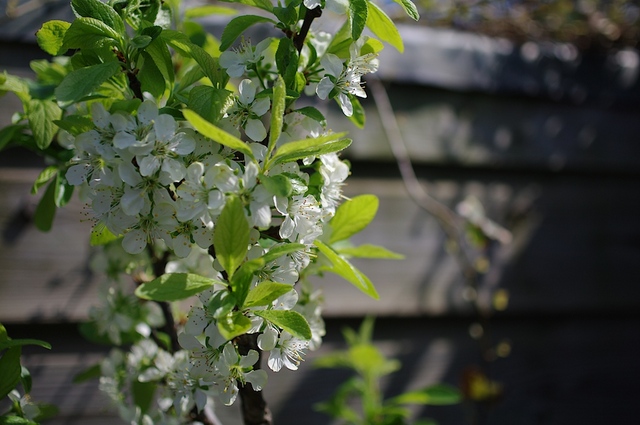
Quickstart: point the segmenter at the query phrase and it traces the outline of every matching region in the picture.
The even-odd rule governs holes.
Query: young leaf
[[[368,13],[366,26],[380,39],[387,42],[396,48],[400,52],[404,52],[404,47],[402,39],[394,23],[382,9],[374,3],[368,1]]]
[[[246,29],[257,23],[264,22],[268,22],[275,24],[273,20],[262,16],[252,15],[244,15],[233,18],[224,29],[221,36],[220,50],[223,51],[227,50]]]
[[[275,195],[283,197],[288,197],[292,193],[293,187],[291,182],[289,178],[281,174],[278,174],[274,176],[262,175],[260,177],[260,181],[269,192]]]
[[[56,211],[55,196],[57,179],[54,179],[48,186],[43,196],[37,206],[34,215],[34,223],[38,229],[45,232],[50,230],[55,216]]]
[[[188,122],[192,124],[195,129],[205,136],[208,137],[217,142],[240,152],[255,160],[253,153],[246,143],[209,122],[192,110],[184,109],[183,113]]]
[[[216,283],[221,283],[217,280],[194,274],[186,273],[167,273],[149,282],[143,284],[137,287],[135,293],[139,298],[157,301],[175,301],[187,298],[210,288]]]
[[[74,190],[75,186],[69,184],[64,176],[59,172],[56,177],[55,183],[54,202],[56,207],[62,207],[66,205],[70,200]]]
[[[53,121],[60,119],[62,114],[62,109],[54,102],[49,100],[31,99],[27,105],[27,117],[29,121],[29,126],[39,149],[45,149],[51,144],[58,128]]]
[[[57,56],[65,52],[62,49],[64,42],[66,30],[72,25],[68,22],[57,20],[50,20],[52,21],[45,22],[41,28],[36,33],[37,42],[41,49],[53,56]]]
[[[21,347],[12,347],[5,351],[0,358],[0,400],[4,398],[8,393],[16,387],[20,380],[21,372],[20,358],[21,352]]]
[[[105,245],[110,242],[114,240],[118,239],[118,236],[113,234],[106,226],[103,221],[99,221],[93,228],[91,232],[90,239],[90,246],[96,246]]]
[[[279,147],[274,155],[269,162],[269,166],[294,161],[305,158],[343,150],[351,144],[351,139],[341,139],[347,134],[343,132],[329,134],[315,138],[311,138],[287,143]]]
[[[359,195],[345,202],[337,208],[334,217],[329,221],[332,231],[330,235],[329,243],[334,243],[338,241],[346,239],[366,228],[376,215],[379,203],[378,198],[374,195]]]
[[[188,104],[189,108],[195,112],[207,121],[211,123],[216,123],[220,121],[227,109],[231,106],[233,102],[230,91],[223,89],[218,89],[213,87],[202,85],[194,88],[190,90]]]
[[[368,244],[364,244],[356,247],[348,247],[336,249],[338,253],[343,254],[347,256],[361,258],[393,259],[403,259],[404,255],[393,252],[383,247],[375,245]]]
[[[379,299],[376,289],[366,275],[365,275],[356,268],[348,261],[337,253],[330,247],[318,240],[317,239],[314,243],[321,253],[323,253],[333,265],[329,268],[327,270],[339,275],[366,294],[375,299]]]
[[[299,251],[303,251],[307,247],[303,244],[297,243],[287,243],[285,244],[279,245],[271,247],[269,251],[260,258],[263,259],[265,264],[275,260],[284,255],[290,254]]]
[[[104,23],[119,33],[124,34],[125,30],[125,26],[122,19],[112,7],[98,0],[72,0],[71,6],[76,16],[94,18]]]
[[[244,262],[240,268],[239,267],[230,280],[230,286],[238,305],[243,305],[250,288],[254,274],[263,267],[265,263],[262,258],[257,258],[255,259]]]
[[[98,88],[103,83],[120,71],[120,65],[116,62],[108,62],[100,64],[86,67],[78,69],[68,74],[61,83],[55,90],[55,95],[58,101],[65,102],[74,102],[90,94]]]
[[[257,315],[288,332],[295,337],[307,340],[311,339],[312,335],[310,327],[306,319],[298,312],[291,310],[259,310],[254,312]]]
[[[264,281],[250,291],[243,305],[244,308],[247,308],[257,306],[268,306],[279,297],[293,290],[293,285],[288,284]]]
[[[185,9],[185,18],[190,19],[203,17],[213,15],[234,15],[239,12],[235,9],[226,7],[211,5],[203,5],[205,6],[192,7]]]
[[[65,34],[62,49],[91,49],[105,44],[122,43],[122,35],[109,26],[101,21],[93,18],[86,18],[82,17],[75,20],[66,31]]]
[[[241,311],[234,311],[236,312],[231,312],[225,316],[218,319],[217,326],[222,336],[228,340],[231,340],[245,333],[251,328],[252,324],[250,319],[243,315]]]
[[[25,392],[25,393],[29,394],[31,392],[32,386],[32,379],[31,375],[29,371],[26,367],[22,366],[21,369],[21,373],[20,382],[22,385]]]
[[[415,19],[413,20],[418,21],[420,17],[418,10],[414,3],[410,0],[393,0],[397,3],[402,6],[402,7],[410,18]]]
[[[408,392],[388,400],[389,403],[398,404],[440,405],[447,405],[459,403],[462,399],[460,392],[454,387],[444,384],[437,384],[420,390]]]
[[[244,208],[240,199],[235,196],[231,196],[227,200],[225,205],[215,225],[213,239],[216,255],[221,264],[231,278],[244,259],[248,249],[250,229],[249,223],[245,217]]]
[[[349,0],[349,16],[351,28],[351,36],[354,41],[359,39],[364,29],[367,22],[368,10],[368,0]]]
[[[270,156],[280,135],[281,135],[284,117],[285,107],[286,87],[281,75],[279,75],[273,88],[273,99],[271,109],[271,122],[269,138],[268,151],[266,157]]]
[[[31,194],[33,195],[37,194],[39,188],[46,184],[50,180],[57,175],[58,171],[58,166],[51,166],[47,167],[39,174],[34,183],[31,189]]]

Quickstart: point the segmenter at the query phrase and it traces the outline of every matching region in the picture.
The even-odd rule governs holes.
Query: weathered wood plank
[[[634,400],[640,396],[637,381],[640,377],[637,353],[640,348],[640,334],[636,331],[640,325],[639,317],[590,319],[585,317],[545,318],[541,316],[519,321],[496,320],[486,329],[492,333],[492,343],[509,342],[510,354],[491,363],[491,377],[503,386],[503,394],[500,400],[489,408],[479,423],[490,425],[518,425],[543,424],[548,425],[616,423],[622,425],[631,425],[637,422]],[[384,380],[382,389],[387,397],[442,381],[459,386],[465,369],[483,367],[479,343],[469,337],[467,331],[470,322],[463,320],[453,321],[422,319],[377,319],[373,342],[387,355],[400,360],[403,367],[395,374]],[[19,333],[9,332],[17,337],[34,337],[50,340],[55,348],[52,352],[44,354],[30,350],[25,357],[25,363],[32,371],[34,382],[33,399],[57,403],[61,410],[59,417],[50,423],[54,425],[103,425],[120,423],[94,381],[79,385],[70,384],[73,376],[99,359],[104,349],[91,347],[69,328],[52,326],[38,332],[23,327]],[[314,404],[326,400],[349,375],[346,371],[317,369],[312,366],[315,358],[344,347],[339,330],[345,326],[358,327],[359,320],[328,319],[327,336],[320,350],[308,353],[299,370],[270,373],[265,395],[274,413],[276,425],[325,425],[330,423],[327,417],[313,410]],[[442,424],[468,424],[473,414],[469,403],[455,406],[416,409],[415,416],[435,418]],[[235,405],[231,410],[218,406],[218,413],[224,425],[241,425]]]
[[[515,242],[505,246],[496,246],[490,255],[493,267],[480,283],[479,297],[486,305],[498,288],[506,289],[511,293],[510,313],[527,314],[543,311],[551,314],[586,311],[603,312],[635,309],[640,306],[638,291],[640,252],[637,242],[640,238],[640,229],[636,219],[640,214],[640,196],[636,179],[592,179],[581,177],[521,178],[515,181],[497,174],[479,179],[457,179],[451,176],[434,177],[426,186],[433,196],[452,207],[472,194],[486,204],[488,216],[512,229]],[[325,290],[326,314],[330,316],[358,316],[374,313],[380,315],[468,315],[473,310],[465,299],[465,282],[455,261],[444,249],[444,237],[435,220],[411,201],[398,179],[354,179],[346,187],[347,196],[370,192],[380,197],[381,207],[371,229],[356,238],[356,242],[381,244],[406,256],[403,261],[357,260],[355,264],[371,277],[380,292],[380,302],[366,297],[349,284],[330,274],[318,285]],[[77,202],[59,212],[54,230],[44,235],[27,223],[21,228],[14,223],[21,208],[32,209],[35,201],[28,193],[31,179],[37,173],[24,171],[8,172],[14,181],[0,180],[0,194],[5,207],[0,213],[0,221],[5,237],[0,247],[0,320],[78,320],[84,318],[88,307],[95,300],[96,277],[87,272],[89,222],[83,222],[82,205]]]

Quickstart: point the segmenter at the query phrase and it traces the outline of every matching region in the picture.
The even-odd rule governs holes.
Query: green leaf
[[[73,135],[73,136],[77,136],[81,134],[89,131],[95,128],[93,122],[89,117],[77,115],[68,115],[62,119],[53,121],[57,126]]]
[[[245,316],[239,310],[234,312],[231,312],[217,321],[217,327],[223,337],[228,340],[231,340],[247,332],[252,326],[251,320]]]
[[[298,243],[287,243],[271,247],[268,252],[261,257],[265,264],[275,260],[281,257],[281,256],[289,254],[300,251],[304,251],[306,249],[306,245]]]
[[[244,259],[248,249],[250,229],[250,225],[245,217],[242,201],[236,196],[230,196],[227,200],[223,209],[214,227],[214,232],[213,239],[216,255],[216,257],[231,278]]]
[[[295,337],[307,340],[311,339],[312,335],[310,327],[306,319],[298,312],[291,310],[259,310],[254,312],[254,314],[261,317],[284,330],[288,332]]]
[[[205,6],[190,7],[185,10],[185,18],[190,19],[203,17],[213,15],[234,15],[239,12],[235,9],[226,7],[211,5],[203,5]]]
[[[118,239],[118,236],[113,234],[106,226],[103,221],[99,221],[92,229],[90,237],[90,246],[98,246],[105,245],[114,240]]]
[[[366,26],[380,39],[387,42],[397,49],[400,53],[404,51],[404,47],[402,39],[394,23],[382,9],[374,3],[368,1],[368,12]]]
[[[326,119],[322,113],[316,108],[314,107],[308,106],[295,110],[295,111],[311,118],[320,123],[321,125],[326,126]]]
[[[149,300],[160,301],[176,301],[184,299],[197,294],[212,287],[216,283],[221,283],[220,281],[199,275],[188,273],[167,273],[149,282],[144,283],[136,288],[135,293],[140,298]]]
[[[16,387],[20,380],[21,372],[20,356],[21,354],[21,346],[10,348],[4,352],[0,358],[0,400],[4,398],[8,393]]]
[[[51,349],[51,345],[47,342],[41,340],[35,339],[10,339],[1,343],[0,344],[0,351],[8,348],[25,346],[26,345],[36,345],[47,349]]]
[[[101,365],[102,364],[98,363],[80,372],[74,376],[72,382],[75,384],[82,383],[91,380],[96,379],[96,380],[100,378],[102,374],[101,371]]]
[[[33,195],[37,194],[39,188],[44,185],[57,175],[58,171],[58,166],[51,166],[47,167],[39,174],[34,183],[31,190],[31,194]]]
[[[217,123],[224,115],[226,111],[233,103],[232,93],[230,91],[202,85],[194,87],[189,93],[188,107],[210,123]]]
[[[154,399],[154,395],[157,387],[157,383],[153,382],[141,382],[135,379],[132,383],[131,387],[133,399],[135,405],[140,408],[141,413],[146,413],[151,405]]]
[[[393,252],[383,247],[369,244],[364,244],[356,247],[348,247],[336,249],[337,252],[344,255],[352,257],[363,258],[392,259],[403,259],[404,255]]]
[[[244,16],[239,16],[232,19],[223,30],[220,41],[221,41],[220,50],[223,51],[227,50],[246,29],[257,23],[268,22],[275,24],[273,20],[262,16],[252,15],[242,15]]]
[[[278,174],[274,176],[260,175],[260,181],[269,192],[275,195],[283,197],[288,197],[292,193],[293,189],[292,183],[289,178],[282,174]]]
[[[254,159],[253,153],[246,143],[209,122],[192,110],[184,109],[183,112],[184,116],[191,125],[199,132],[205,136],[221,144],[238,151]]]
[[[268,0],[221,0],[227,2],[238,3],[251,6],[256,7],[269,12],[272,12],[273,8],[273,7],[272,3]]]
[[[359,195],[345,202],[338,207],[334,216],[329,222],[332,230],[330,236],[329,243],[334,243],[338,241],[346,239],[366,228],[376,215],[379,203],[378,198],[374,195]]]
[[[21,373],[20,382],[24,390],[24,392],[28,394],[31,393],[32,385],[32,377],[29,371],[26,367],[22,366],[21,369]]]
[[[49,184],[44,194],[37,205],[34,215],[34,223],[38,229],[45,232],[51,229],[56,210],[55,197],[57,182],[55,179]]]
[[[219,65],[218,61],[215,59],[206,51],[201,47],[191,42],[189,38],[184,34],[177,31],[164,29],[159,37],[167,44],[176,50],[180,54],[184,56],[193,58],[198,64],[207,78],[211,81],[212,85],[217,88],[225,88],[229,79],[228,75]]]
[[[24,125],[14,124],[15,125],[10,125],[0,130],[0,151],[6,147],[9,143],[16,139],[22,134],[22,130],[26,128]]]
[[[328,270],[342,277],[366,294],[375,299],[380,299],[375,288],[367,276],[362,273],[347,260],[337,253],[330,247],[318,240],[317,239],[314,243],[321,253],[323,253],[333,265]]]
[[[124,34],[125,30],[124,22],[117,12],[110,6],[98,0],[72,0],[71,6],[76,16],[83,17],[94,18],[104,23],[119,33]]]
[[[349,17],[351,29],[351,36],[354,41],[357,41],[360,37],[367,23],[368,9],[368,0],[349,0]]]
[[[0,425],[37,425],[37,423],[23,417],[14,415],[8,415],[6,416],[0,416]]]
[[[68,74],[56,89],[55,94],[58,101],[65,102],[74,102],[92,93],[103,83],[115,75],[120,71],[120,65],[116,62],[108,62],[100,64],[86,67],[78,69]]]
[[[348,96],[351,102],[353,110],[353,114],[347,118],[358,128],[363,129],[366,123],[366,118],[364,109],[356,96],[349,94]]]
[[[263,267],[265,263],[262,258],[257,258],[243,263],[234,274],[230,280],[230,286],[233,292],[235,298],[238,305],[243,305],[246,298],[249,292],[250,287],[252,283],[254,274]]]
[[[174,82],[175,78],[173,65],[171,55],[167,46],[160,38],[154,38],[153,40],[144,50],[148,56],[153,61],[165,80],[171,84]],[[157,28],[155,27],[150,27],[146,29]]]
[[[462,399],[460,392],[454,387],[444,384],[437,384],[420,390],[408,392],[388,400],[388,403],[399,404],[439,405],[449,405],[459,403]]]
[[[52,21],[45,22],[41,28],[36,33],[37,42],[41,49],[53,56],[56,56],[64,53],[63,47],[64,43],[65,34],[71,24],[68,22],[57,20],[50,20]]]
[[[56,177],[55,184],[54,202],[56,207],[62,207],[66,205],[70,200],[72,196],[75,186],[69,184],[64,176],[59,172]]]
[[[111,27],[99,20],[92,18],[81,17],[76,19],[65,32],[64,40],[62,49],[92,49],[107,44],[120,44],[122,41],[122,36]]]
[[[351,139],[341,139],[347,134],[343,132],[341,133],[333,133],[315,138],[311,138],[290,142],[283,145],[278,148],[275,154],[268,163],[269,167],[276,164],[290,162],[305,158],[343,150],[351,144]]]
[[[242,307],[246,308],[258,306],[268,306],[279,297],[293,290],[293,286],[289,284],[278,283],[274,282],[264,281],[250,291]]]
[[[10,340],[7,331],[5,327],[1,322],[0,324],[0,343],[4,343],[6,341]]]
[[[277,68],[284,81],[287,88],[292,89],[296,86],[296,74],[298,66],[299,58],[298,52],[291,39],[284,37],[279,41],[277,50],[275,56]]]
[[[280,74],[278,77],[273,87],[273,97],[271,105],[271,121],[269,137],[268,150],[266,157],[270,157],[272,152],[275,147],[277,141],[281,134],[284,118],[286,94],[286,89],[284,81]]]
[[[15,94],[23,103],[27,103],[31,98],[29,91],[29,86],[26,80],[23,79],[16,76],[10,75],[6,73],[0,75],[0,96],[4,94],[4,92],[9,91]]]
[[[46,149],[51,143],[58,129],[53,120],[61,119],[62,111],[58,105],[52,101],[48,100],[33,99],[28,102],[26,110],[29,122],[29,126],[31,130],[37,145],[41,149]]]
[[[402,7],[410,18],[415,19],[413,20],[418,21],[420,17],[418,10],[414,3],[410,0],[393,0],[397,3],[402,6]]]
[[[141,88],[143,92],[148,92],[155,97],[160,97],[165,92],[166,86],[166,81],[162,73],[151,56],[145,51],[141,52],[141,57],[143,58],[142,65],[137,75],[137,77],[141,84]]]
[[[132,46],[138,49],[143,49],[148,46],[151,42],[153,40],[151,36],[145,35],[140,35],[133,38],[132,38],[130,42]]]

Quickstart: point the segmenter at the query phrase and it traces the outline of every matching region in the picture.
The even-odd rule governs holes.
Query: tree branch
[[[239,392],[241,400],[241,407],[245,425],[272,425],[272,414],[266,402],[263,398],[262,391],[255,391],[250,383],[243,384],[239,383]],[[247,355],[249,351],[253,349],[258,352],[259,356],[258,360],[254,366],[254,370],[260,369],[261,365],[262,352],[257,345],[257,341],[258,333],[254,334],[246,334],[241,336],[236,339],[238,346],[238,350],[241,355]]]
[[[322,14],[322,9],[318,6],[313,9],[309,9],[302,5],[306,10],[304,20],[300,32],[295,35],[292,41],[299,54],[301,51],[303,46],[313,20],[321,16]]]

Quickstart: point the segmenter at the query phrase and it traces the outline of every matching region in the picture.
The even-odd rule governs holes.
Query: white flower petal
[[[136,229],[125,234],[122,241],[122,245],[125,251],[131,254],[137,254],[143,251],[147,244],[147,238],[145,233],[142,230]]]
[[[325,100],[329,95],[332,90],[334,89],[335,85],[328,77],[323,77],[316,87],[316,93],[321,100]]]
[[[267,135],[266,129],[264,125],[261,120],[255,119],[248,119],[245,126],[245,132],[248,137],[255,141],[259,142],[265,139]]]
[[[254,113],[258,116],[262,116],[263,115],[269,110],[270,106],[270,99],[267,97],[262,97],[260,98],[255,100],[252,104],[250,108],[250,111]]]

